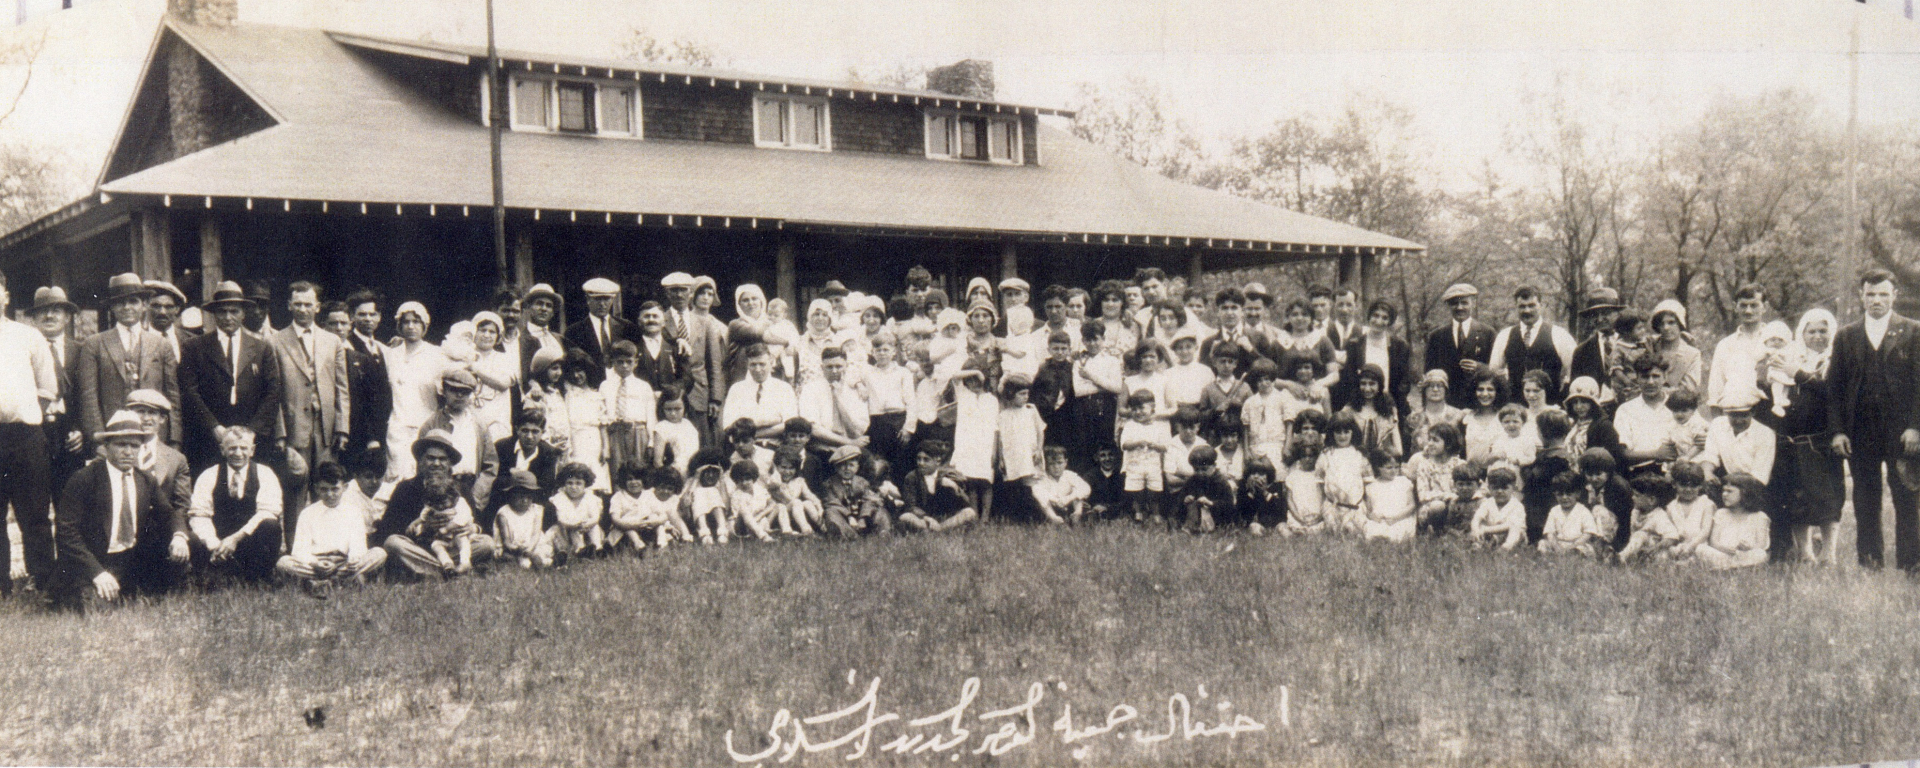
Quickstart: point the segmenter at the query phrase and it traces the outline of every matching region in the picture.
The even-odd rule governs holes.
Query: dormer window
[[[606,136],[639,137],[639,93],[634,85],[600,81],[516,76],[512,80],[510,113],[513,130]]]
[[[926,114],[926,151],[928,157],[937,159],[1015,164],[1023,163],[1020,122],[1017,118],[952,111],[929,110]]]
[[[827,101],[822,98],[776,94],[757,94],[754,100],[755,143],[759,146],[825,151],[830,149],[830,121]]]

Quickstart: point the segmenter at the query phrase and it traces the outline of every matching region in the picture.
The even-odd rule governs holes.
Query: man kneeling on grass
[[[318,500],[304,508],[298,518],[289,554],[279,558],[275,569],[283,578],[297,580],[316,598],[325,599],[333,587],[344,584],[361,584],[387,562],[387,551],[367,546],[367,514],[363,504],[356,500],[348,500],[346,492],[350,481],[347,471],[338,463],[326,460],[313,469],[312,490]]]
[[[900,516],[900,522],[913,530],[924,531],[945,531],[969,525],[979,519],[971,501],[963,489],[966,478],[946,463],[951,454],[951,445],[942,440],[930,439],[922,443],[916,455],[916,469],[908,474],[904,491],[905,510]]]
[[[282,543],[281,517],[283,510],[283,493],[275,472],[254,462],[256,435],[244,425],[216,429],[223,462],[204,471],[194,483],[189,510],[189,525],[198,546],[195,553],[196,565],[207,568],[209,576],[228,577],[246,581],[263,581],[271,577]]]
[[[88,463],[69,480],[59,500],[55,530],[59,571],[56,606],[78,610],[84,607],[89,593],[108,603],[125,595],[158,594],[168,591],[178,580],[190,555],[185,515],[177,512],[147,473],[138,470],[138,456],[148,436],[136,414],[124,410],[113,414],[103,430],[92,435],[102,459]]]
[[[461,457],[448,432],[431,429],[416,440],[411,448],[416,464],[415,476],[395,485],[386,509],[374,531],[374,539],[381,542],[391,562],[417,576],[451,576],[469,572],[473,565],[492,558],[496,547],[490,536],[466,529],[473,525],[473,503],[455,480],[452,469]],[[438,540],[448,556],[444,561],[430,545]],[[463,537],[467,546],[459,546]]]

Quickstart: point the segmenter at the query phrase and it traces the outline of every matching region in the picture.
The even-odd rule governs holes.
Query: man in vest
[[[1523,286],[1513,293],[1518,323],[1500,331],[1494,338],[1489,366],[1505,373],[1513,401],[1519,402],[1522,379],[1529,370],[1543,370],[1547,375],[1550,390],[1546,393],[1548,403],[1560,403],[1571,367],[1571,361],[1577,342],[1567,329],[1543,317],[1539,295],[1533,288]]]
[[[282,544],[280,517],[283,509],[283,491],[273,471],[254,462],[256,436],[247,426],[231,426],[218,430],[222,462],[204,471],[194,483],[189,509],[189,525],[196,546],[195,566],[206,568],[209,574],[222,574],[245,581],[261,582],[271,578]]]
[[[1455,407],[1470,408],[1473,400],[1473,378],[1490,359],[1495,333],[1492,328],[1474,318],[1478,289],[1471,284],[1459,283],[1448,287],[1442,294],[1442,301],[1449,307],[1450,323],[1432,331],[1427,341],[1424,354],[1425,370],[1443,370],[1448,376],[1448,403]]]

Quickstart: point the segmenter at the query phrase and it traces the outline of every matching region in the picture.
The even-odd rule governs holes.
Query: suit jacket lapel
[[[291,349],[290,357],[294,358],[298,369],[310,381],[317,381],[315,360],[308,353],[297,332],[292,325],[278,332],[284,345]],[[317,354],[321,341],[316,335],[315,340],[315,354]]]

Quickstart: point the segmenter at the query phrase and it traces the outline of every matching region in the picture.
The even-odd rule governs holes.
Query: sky
[[[1208,140],[1252,134],[1290,116],[1333,114],[1358,95],[1409,108],[1444,184],[1457,184],[1529,123],[1524,94],[1561,87],[1577,111],[1628,136],[1646,136],[1685,123],[1719,95],[1747,96],[1790,86],[1813,93],[1836,126],[1846,116],[1850,29],[1860,23],[1860,120],[1865,124],[1920,124],[1920,23],[1903,18],[1899,0],[1471,0],[1076,0],[950,0],[946,2],[847,0],[495,0],[501,46],[609,57],[631,29],[644,29],[658,40],[691,40],[715,49],[728,68],[790,76],[841,78],[852,66],[870,70],[979,58],[993,60],[1002,100],[1066,107],[1082,82],[1112,88],[1135,76],[1165,89],[1178,117]],[[110,144],[164,0],[87,0],[74,10],[42,13],[0,35],[0,39],[47,39],[20,109],[0,127],[0,141],[31,141],[65,157],[90,181]],[[481,0],[239,0],[242,21],[319,27],[401,38],[477,43],[485,41]],[[0,101],[18,87],[18,66],[0,68]],[[44,6],[59,0],[14,0]]]

